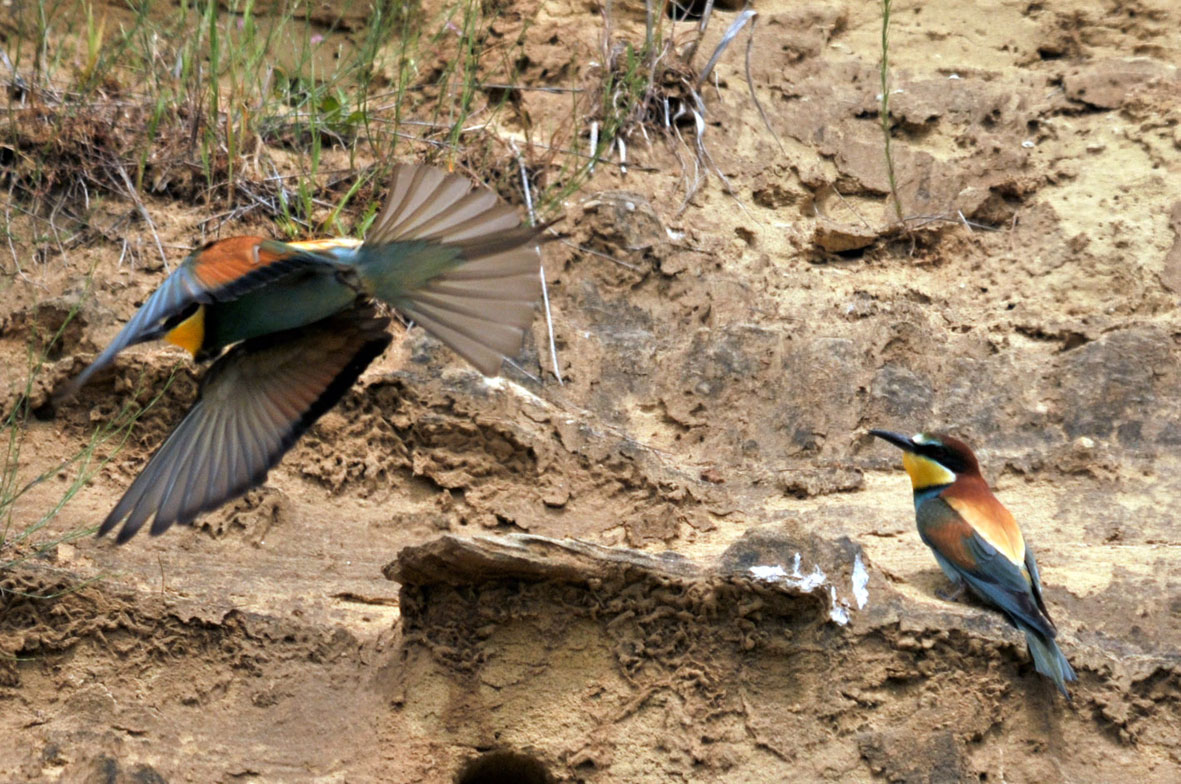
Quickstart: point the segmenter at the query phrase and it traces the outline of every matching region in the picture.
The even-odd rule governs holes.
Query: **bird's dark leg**
[[[372,291],[367,291],[356,270],[349,268],[342,268],[335,271],[335,276],[338,282],[350,288],[360,297],[368,297],[372,295]]]
[[[966,582],[962,581],[954,581],[950,583],[950,587],[936,590],[935,592],[938,597],[946,601],[958,602],[965,592],[967,587]]]

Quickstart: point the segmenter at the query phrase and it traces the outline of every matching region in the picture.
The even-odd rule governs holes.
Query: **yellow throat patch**
[[[950,484],[956,481],[956,474],[933,460],[908,452],[903,452],[903,465],[909,476],[914,490],[922,490],[930,487]]]
[[[205,330],[204,319],[205,305],[199,305],[196,311],[188,318],[180,323],[165,335],[165,340],[188,351],[195,357],[203,344]]]

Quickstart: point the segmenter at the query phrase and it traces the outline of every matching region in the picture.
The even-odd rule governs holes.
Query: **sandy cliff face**
[[[274,470],[266,486],[185,529],[118,548],[88,538],[0,578],[0,677],[0,777],[19,781],[451,781],[479,755],[505,748],[526,755],[469,769],[466,782],[488,781],[503,762],[524,782],[541,769],[560,782],[971,781],[1174,781],[1181,777],[1181,164],[1181,12],[1171,3],[948,2],[895,7],[892,40],[896,173],[910,232],[894,227],[877,113],[880,20],[874,3],[760,3],[750,74],[779,144],[767,133],[745,87],[741,37],[706,88],[706,146],[715,168],[688,203],[679,145],[631,139],[629,172],[606,164],[566,207],[571,245],[549,245],[545,261],[563,386],[555,382],[540,319],[522,367],[484,381],[416,329],[405,335]],[[936,598],[945,581],[914,530],[909,485],[893,450],[865,436],[865,428],[946,429],[965,437],[1035,549],[1062,646],[1081,677],[1069,706],[1033,670],[1019,634],[981,606]],[[42,385],[66,378],[113,335],[165,273],[120,263],[122,244],[97,235],[84,246],[53,250],[0,291],[0,350],[5,367],[20,368],[29,336],[64,319],[93,263],[97,281]],[[520,2],[500,19],[497,34],[526,36],[522,84],[593,82],[603,21],[597,5]],[[51,418],[33,423],[24,459],[38,471],[71,454],[140,384],[163,385],[178,355],[155,348],[135,351]],[[102,518],[194,396],[195,374],[186,366],[122,451],[51,524],[63,530]],[[205,208],[161,195],[146,200],[165,245],[191,246]],[[520,130],[568,119],[567,97],[524,91],[513,104]],[[643,7],[615,8],[615,34],[642,37]],[[52,482],[22,499],[18,521],[54,500]],[[51,601],[25,599],[99,574],[106,578]],[[735,13],[720,12],[701,51],[709,52]],[[542,536],[468,545],[440,536]],[[225,234],[271,231],[247,216]],[[865,596],[853,591],[856,562],[866,567]],[[151,242],[147,227],[129,223],[134,241]],[[815,568],[825,582],[802,589]],[[133,207],[109,198],[111,215]]]

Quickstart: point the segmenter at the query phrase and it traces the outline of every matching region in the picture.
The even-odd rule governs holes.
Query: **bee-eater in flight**
[[[1070,697],[1064,682],[1076,680],[1076,675],[1055,641],[1057,631],[1045,605],[1035,558],[1011,513],[994,496],[980,472],[978,461],[967,444],[947,435],[922,433],[911,437],[885,430],[870,430],[871,434],[903,449],[903,465],[912,482],[919,535],[955,587],[954,597],[967,589],[1002,612],[1025,636],[1037,671],[1050,678],[1069,701]]]
[[[486,375],[498,375],[502,360],[519,352],[541,290],[539,248],[542,228],[521,225],[517,212],[485,187],[473,188],[469,179],[431,166],[401,165],[394,170],[388,202],[362,242],[348,237],[285,243],[251,235],[214,241],[192,253],[144,303],[106,349],[55,397],[69,397],[127,346],[160,338],[187,349],[197,361],[214,360],[201,380],[198,399],[99,527],[99,536],[124,523],[115,540],[125,542],[151,519],[150,533],[157,536],[175,523],[186,523],[259,485],[298,438],[339,400],[390,341],[389,319],[377,314],[373,301],[385,303],[428,331]]]

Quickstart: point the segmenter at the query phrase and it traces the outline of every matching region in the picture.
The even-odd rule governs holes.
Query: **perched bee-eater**
[[[442,341],[486,375],[497,375],[504,358],[518,353],[540,292],[540,228],[521,225],[517,212],[484,187],[474,188],[467,178],[428,166],[402,165],[394,171],[389,201],[363,241],[341,238],[286,243],[252,236],[213,241],[191,254],[145,302],[107,348],[56,396],[68,397],[127,346],[160,338],[187,349],[197,361],[215,360],[201,380],[198,399],[100,526],[100,536],[123,522],[116,541],[126,542],[150,519],[153,536],[178,523],[185,523],[258,485],[296,440],[341,397],[389,343],[388,319],[376,315],[373,300],[386,303]]]
[[[918,434],[912,437],[880,429],[869,432],[903,450],[903,465],[912,482],[919,535],[956,588],[951,598],[957,598],[965,587],[987,603],[1001,610],[1012,624],[1024,632],[1037,671],[1052,679],[1067,700],[1071,699],[1064,682],[1077,680],[1075,673],[1054,640],[1057,630],[1045,606],[1035,559],[1011,513],[997,500],[982,477],[977,459],[966,443],[946,435]]]

